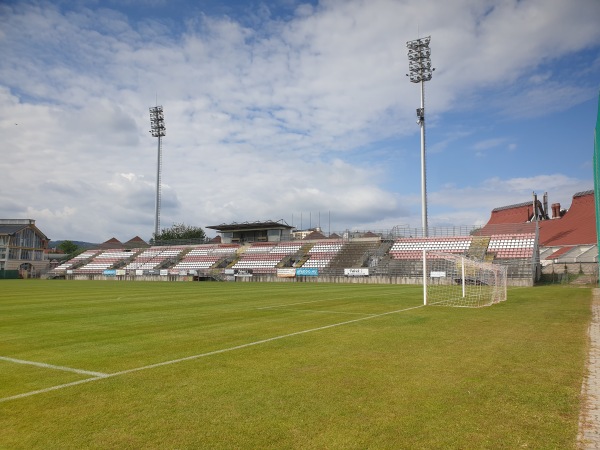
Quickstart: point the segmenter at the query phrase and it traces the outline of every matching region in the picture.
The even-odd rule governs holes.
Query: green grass
[[[587,328],[590,318],[591,290],[586,288],[545,287],[512,289],[507,302],[484,309],[422,307],[420,286],[294,283],[164,283],[9,280],[0,282],[0,356],[108,374],[125,373],[18,398],[10,397],[93,378],[88,375],[0,360],[0,410],[0,448],[249,448],[272,449],[301,448],[323,449],[408,448],[575,448],[582,381],[587,351]],[[195,355],[199,357],[170,364],[146,367]]]

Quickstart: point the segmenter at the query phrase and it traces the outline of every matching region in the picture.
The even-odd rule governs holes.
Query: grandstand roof
[[[595,198],[593,190],[575,193],[571,206],[567,212],[561,217],[539,221],[540,230],[539,239],[540,245],[548,247],[555,246],[563,246],[593,244],[597,243],[595,208]],[[494,209],[488,222],[485,227],[502,224],[516,224],[528,222],[533,216],[533,202],[524,202]]]
[[[234,222],[230,224],[225,224],[209,226],[205,227],[207,228],[216,230],[220,232],[236,231],[240,231],[242,230],[246,231],[250,230],[279,229],[284,228],[291,229],[295,227],[290,226],[282,220],[276,221],[271,220],[262,222],[261,221],[253,222],[248,222],[238,223]]]

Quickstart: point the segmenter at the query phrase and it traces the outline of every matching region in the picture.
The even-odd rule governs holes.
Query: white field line
[[[3,398],[0,398],[0,403],[12,400],[14,400],[48,392],[86,383],[102,379],[109,377],[111,375],[106,375],[102,377],[98,377],[90,378],[72,382],[54,386],[38,390],[15,395]]]
[[[0,356],[0,360],[20,364],[30,365],[45,368],[58,370],[71,372],[84,375],[88,375],[101,378],[108,376],[105,373],[89,371],[85,370],[61,366],[54,365],[32,361],[22,360],[8,357]]]
[[[388,315],[394,314],[424,307],[424,305],[417,306],[376,314],[323,326],[295,332],[252,342],[218,350],[153,364],[125,370],[96,377],[60,385],[3,398],[0,398],[0,403],[7,401],[31,396],[85,383],[151,369],[206,357],[242,349],[275,341],[290,337],[328,329]]]

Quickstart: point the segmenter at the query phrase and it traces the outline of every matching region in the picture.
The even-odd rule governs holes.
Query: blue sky
[[[167,130],[163,143],[161,228],[180,222],[201,227],[224,223],[281,219],[297,227],[320,226],[326,231],[378,230],[421,225],[420,138],[415,112],[420,100],[419,85],[409,83],[406,41],[430,35],[434,76],[426,85],[429,226],[483,225],[493,208],[530,200],[533,191],[569,208],[573,193],[593,188],[592,153],[600,79],[600,2],[593,0],[457,0],[439,2],[411,0],[237,1],[136,0],[122,1],[5,1],[0,4],[0,125],[3,145],[0,161],[0,217],[33,219],[50,238],[101,242],[114,236],[124,241],[136,235],[148,240],[153,232],[157,142],[149,134],[148,106],[163,105]]]

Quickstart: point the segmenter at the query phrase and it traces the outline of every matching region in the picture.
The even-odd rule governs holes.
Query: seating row
[[[455,237],[451,238],[402,238],[395,241],[390,250],[391,255],[404,251],[420,251],[424,250],[441,251],[451,253],[462,253],[469,249],[472,240],[471,237]]]
[[[334,241],[332,242],[319,242],[314,245],[309,251],[310,254],[315,253],[331,253],[335,254],[341,250],[343,246],[343,241]]]
[[[88,259],[93,257],[100,251],[96,250],[87,250],[82,253],[56,267],[55,270],[65,270],[69,269],[74,265],[80,261]]]
[[[270,268],[274,267],[278,264],[279,260],[240,260],[231,267],[235,269],[246,268],[266,267]]]

